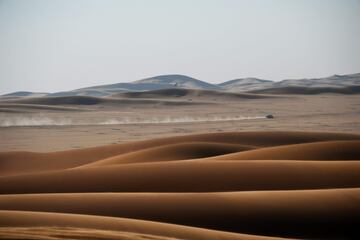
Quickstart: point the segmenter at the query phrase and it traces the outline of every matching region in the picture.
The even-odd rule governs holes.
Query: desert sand
[[[236,239],[353,238],[360,221],[360,155],[359,96],[332,94],[308,95],[265,95],[225,93],[193,90],[182,93],[163,92],[118,94],[107,98],[79,97],[9,99],[0,101],[1,116],[0,163],[0,238],[5,239],[228,239]],[[266,114],[273,114],[275,118],[265,119]]]
[[[2,152],[0,156],[1,169],[0,186],[0,234],[3,238],[50,239],[53,234],[61,239],[91,236],[96,239],[258,239],[269,237],[282,238],[350,238],[360,222],[360,153],[359,149],[360,135],[319,132],[295,132],[278,131],[274,132],[232,132],[200,134],[153,139],[88,148],[45,153],[27,152]]]

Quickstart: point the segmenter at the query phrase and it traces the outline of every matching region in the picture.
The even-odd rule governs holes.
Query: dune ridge
[[[227,239],[308,238],[342,239],[354,238],[360,218],[360,135],[352,134],[313,132],[231,132],[188,135],[154,139],[73,150],[41,153],[37,152],[0,152],[0,238],[47,239],[54,235],[64,238],[125,239]]]

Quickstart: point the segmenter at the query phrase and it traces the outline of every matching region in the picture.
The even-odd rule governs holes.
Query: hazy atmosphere
[[[360,209],[360,0],[150,0],[0,0],[0,239],[30,239],[67,240],[81,239],[124,240],[216,240],[359,239]]]
[[[0,0],[0,94],[23,90],[52,92],[108,83],[126,82],[162,74],[184,74],[213,83],[244,77],[256,77],[264,79],[277,80],[292,78],[324,77],[335,74],[347,74],[359,72],[360,67],[360,1],[324,1],[293,1],[285,0],[269,1],[207,0],[189,1],[146,0],[98,1],[42,1]]]

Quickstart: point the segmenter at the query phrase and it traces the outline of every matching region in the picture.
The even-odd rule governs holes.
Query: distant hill
[[[239,93],[260,93],[283,94],[310,94],[327,93],[350,94],[359,93],[358,88],[360,85],[360,73],[355,74],[341,75],[335,75],[322,78],[300,79],[288,79],[277,82],[255,78],[241,78],[228,81],[218,84],[212,84],[188,76],[176,74],[168,75],[162,75],[129,82],[94,86],[62,92],[49,93],[17,92],[0,96],[1,99],[8,99],[30,97],[40,97],[44,96],[51,97],[66,97],[81,96],[100,97],[113,96],[122,93],[137,92],[154,91],[168,89],[174,93],[174,89],[214,90],[217,91]],[[176,94],[180,94],[179,90]],[[165,93],[168,95],[171,93]]]
[[[306,88],[303,92],[310,91],[308,89],[316,88],[314,90],[310,90],[313,94],[318,93],[334,92],[342,94],[353,93],[357,93],[357,90],[347,88],[342,90],[338,89],[350,86],[360,86],[360,73],[357,74],[337,75],[321,78],[301,79],[288,79],[276,82],[257,78],[241,78],[228,81],[218,84],[212,84],[188,76],[175,74],[171,75],[162,75],[143,79],[131,82],[96,86],[78,89],[68,92],[63,92],[51,94],[48,96],[94,96],[98,97],[107,96],[119,93],[151,91],[165,89],[185,89],[208,90],[213,90],[240,93],[245,92],[262,92],[264,93],[277,91],[280,95],[282,92],[291,93],[297,93],[302,91],[301,87]],[[278,90],[281,88],[287,88],[290,87],[290,91]],[[267,90],[265,89],[279,89],[277,90]]]
[[[52,97],[73,96],[92,96],[101,97],[111,95],[115,93],[147,91],[163,89],[174,88],[201,89],[208,90],[221,90],[222,88],[216,85],[205,82],[188,76],[175,74],[173,75],[162,75],[129,82],[95,86],[78,89],[70,91],[53,93],[48,95]]]
[[[359,93],[360,83],[360,73],[355,74],[343,75],[335,75],[323,78],[301,79],[289,79],[276,82],[254,78],[250,78],[236,79],[219,84],[223,89],[227,91],[272,94],[314,94],[327,93],[350,94],[355,94]]]

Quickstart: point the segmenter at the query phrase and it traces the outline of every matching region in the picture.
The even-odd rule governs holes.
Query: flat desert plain
[[[125,98],[95,102],[93,98],[70,97],[59,98],[57,102],[50,102],[46,99],[27,99],[10,101],[0,101],[0,151],[36,151],[43,152],[74,149],[156,138],[192,134],[216,132],[265,131],[318,131],[352,133],[360,133],[360,95],[327,94],[309,95],[275,95],[225,94],[220,96],[199,91],[200,93],[178,97],[162,95],[145,99],[131,98]],[[271,113],[275,118],[270,120],[264,117]]]
[[[0,101],[0,238],[5,239],[228,239],[356,239],[360,218],[360,95],[329,94],[293,95],[234,94],[196,91],[179,96],[161,94],[148,96],[74,97],[4,99]],[[265,118],[271,114],[275,118]]]

